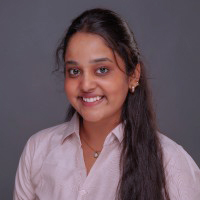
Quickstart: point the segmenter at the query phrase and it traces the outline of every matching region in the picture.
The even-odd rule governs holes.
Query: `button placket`
[[[79,192],[82,197],[84,195],[88,193],[87,192],[86,190],[80,190]]]
[[[87,191],[83,189],[79,191],[78,194],[78,199],[76,200],[85,200],[86,198]]]
[[[81,145],[78,149],[76,159],[76,163],[77,173],[78,181],[79,185],[78,183],[78,188],[82,188],[86,179],[86,175],[84,163],[83,158]]]

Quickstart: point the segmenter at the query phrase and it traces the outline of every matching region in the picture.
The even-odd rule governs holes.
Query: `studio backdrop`
[[[63,123],[68,103],[65,95],[63,85],[63,77],[53,73],[55,51],[60,39],[73,18],[86,9],[97,7],[109,8],[121,14],[131,26],[138,42],[143,55],[154,98],[154,104],[157,115],[159,130],[182,146],[192,156],[196,163],[200,166],[200,92],[199,76],[200,72],[200,50],[199,37],[200,33],[199,18],[200,2],[195,0],[185,1],[179,0],[169,1],[129,0],[125,1],[107,0],[87,0],[81,1],[73,0],[61,0],[57,1],[49,0],[36,1],[24,0],[13,1],[9,0],[0,0],[0,103],[0,145],[1,149],[0,154],[1,161],[0,174],[0,199],[5,200],[12,199],[12,195],[15,175],[20,155],[27,140],[31,135],[42,129]]]

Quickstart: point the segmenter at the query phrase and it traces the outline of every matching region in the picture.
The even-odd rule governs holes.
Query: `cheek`
[[[66,94],[70,93],[69,92],[69,86],[67,85],[69,85],[67,81],[65,79],[64,85],[64,89]]]
[[[65,92],[68,99],[71,99],[75,94],[75,90],[76,92],[75,88],[75,84],[72,84],[74,83],[68,80],[65,80],[64,87]]]
[[[123,103],[127,95],[128,91],[128,81],[123,77],[121,77],[116,80],[116,79],[111,82],[113,83],[107,84],[105,88],[107,88],[106,92],[108,97],[109,98],[114,102],[118,103],[116,104]]]
[[[128,88],[128,80],[123,76],[119,76],[119,77],[113,80],[113,85],[112,83],[113,91],[114,92],[120,94],[121,94],[123,97],[125,93],[126,95]]]

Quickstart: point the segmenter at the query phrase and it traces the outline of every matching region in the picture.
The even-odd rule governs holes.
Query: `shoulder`
[[[61,144],[62,140],[64,134],[67,134],[68,129],[69,125],[69,122],[66,122],[49,128],[44,129],[32,135],[27,142],[25,148],[28,148],[31,155],[29,156],[35,157],[35,156],[47,153],[53,148],[54,148],[58,145]]]
[[[163,151],[164,161],[166,162],[170,162],[172,158],[177,156],[179,154],[184,154],[186,153],[182,146],[178,144],[174,141],[162,133],[158,132],[158,134],[161,146]]]
[[[39,131],[30,137],[30,139],[36,142],[46,141],[57,138],[59,139],[57,140],[61,139],[64,133],[68,127],[68,122],[66,122],[49,128],[44,129],[40,131]]]
[[[170,165],[174,165],[174,166],[178,167],[178,165],[183,164],[189,166],[187,167],[192,167],[195,169],[199,170],[199,169],[195,162],[192,158],[181,145],[178,144],[174,141],[165,135],[161,133],[158,133],[161,145],[163,152],[164,159],[164,163],[166,166],[170,164]],[[183,167],[183,166],[184,165],[180,166]]]
[[[163,152],[163,159],[165,172],[166,176],[166,180],[168,185],[170,196],[171,196],[173,200],[174,198],[181,199],[192,199],[196,200],[200,198],[200,170],[195,162],[189,154],[185,151],[183,147],[163,134],[159,133],[159,137],[161,145]]]
[[[196,165],[194,166],[198,168],[196,164],[192,158],[181,145],[180,145],[165,135],[159,132],[158,135],[160,140],[161,146],[163,151],[164,161],[166,165],[170,163],[171,164],[175,161],[177,163],[181,161],[185,163],[191,164],[192,163]]]

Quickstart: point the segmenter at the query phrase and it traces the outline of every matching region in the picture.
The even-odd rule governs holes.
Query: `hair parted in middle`
[[[128,92],[121,113],[121,121],[124,127],[124,136],[120,162],[121,175],[116,193],[116,200],[170,200],[166,186],[165,174],[163,164],[163,157],[162,148],[157,134],[157,130],[155,114],[153,110],[151,94],[149,88],[146,76],[145,69],[133,32],[130,29],[127,24],[119,15],[112,11],[107,9],[95,8],[96,9],[87,10],[73,20],[58,48],[56,53],[57,67],[55,71],[63,70],[65,75],[65,65],[64,67],[65,56],[69,41],[76,33],[81,32],[99,35],[104,39],[107,46],[112,50],[114,55],[117,53],[123,60],[125,64],[127,76],[131,76],[135,70],[138,63],[141,69],[140,75],[139,86],[135,87],[134,93]],[[67,114],[67,120],[70,120],[75,112],[76,111],[71,105]]]

